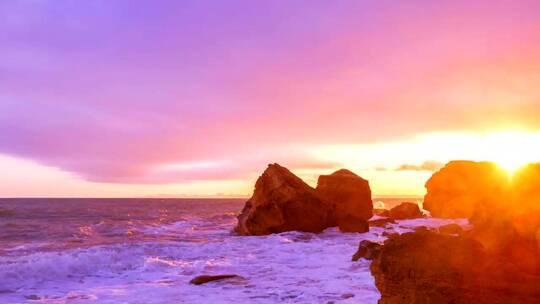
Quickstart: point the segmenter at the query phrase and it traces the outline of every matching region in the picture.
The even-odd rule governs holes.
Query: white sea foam
[[[161,226],[139,227],[140,232],[155,234],[176,234],[184,241],[146,242],[100,246],[45,252],[35,252],[27,255],[0,257],[0,303],[226,303],[324,303],[331,301],[338,303],[376,303],[379,295],[369,270],[369,261],[352,262],[351,258],[361,240],[366,239],[380,241],[384,240],[383,228],[373,227],[368,234],[340,233],[331,228],[320,234],[289,232],[275,235],[255,237],[234,236],[230,234],[233,223],[228,220],[224,223],[212,225],[199,218]],[[409,231],[418,226],[436,227],[453,221],[467,227],[467,220],[442,220],[427,218],[400,221],[389,226],[389,230],[399,233]],[[188,284],[193,277],[202,274],[238,274],[245,280],[215,282],[199,286]]]

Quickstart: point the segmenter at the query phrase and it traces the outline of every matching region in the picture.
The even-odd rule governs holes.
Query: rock
[[[540,260],[539,256],[540,240],[540,164],[531,164],[516,172],[510,177],[493,163],[481,162],[460,161],[449,163],[438,172],[434,174],[426,184],[427,192],[424,203],[424,208],[430,210],[433,216],[446,217],[467,217],[473,226],[472,230],[467,232],[484,246],[490,252],[514,260],[517,266],[523,271],[540,272]]]
[[[490,209],[495,203],[499,205],[501,201],[506,200],[508,177],[506,173],[494,163],[486,162],[460,161],[452,161],[447,164],[430,178],[425,185],[427,192],[424,199],[423,208],[429,211],[433,217],[452,218],[471,218],[480,205],[488,203]]]
[[[458,235],[463,233],[463,228],[457,224],[453,223],[451,224],[449,224],[441,226],[438,229],[439,233],[444,234],[456,234]]]
[[[494,255],[485,250],[480,243],[470,237],[445,235],[429,231],[422,231],[392,236],[381,246],[380,251],[370,266],[377,287],[382,295],[379,304],[410,303],[444,303],[463,304],[467,303],[488,304],[517,303],[540,303],[540,275],[525,273],[516,268],[513,260]]]
[[[345,169],[341,169],[329,175],[322,175],[319,177],[316,189],[317,193],[332,204],[335,210],[335,218],[337,226],[341,220],[349,221],[350,218],[361,219],[366,221],[373,216],[373,207],[369,182],[350,171]]]
[[[369,230],[369,226],[367,221],[361,218],[355,218],[354,216],[350,215],[348,216],[343,218],[338,222],[339,226],[338,227],[340,232],[356,232],[361,233],[368,232]]]
[[[15,215],[15,212],[12,210],[8,209],[0,208],[0,217],[6,217]]]
[[[342,294],[341,297],[343,299],[348,299],[354,297],[355,295],[351,293],[344,293],[346,294]]]
[[[364,240],[360,242],[357,252],[353,255],[352,260],[353,261],[357,261],[361,258],[364,258],[368,260],[371,260],[377,257],[380,251],[381,244],[367,240]]]
[[[374,208],[373,210],[373,214],[376,215],[383,217],[389,217],[389,210],[385,209],[378,208]]]
[[[228,274],[224,275],[204,275],[198,276],[194,278],[190,281],[190,284],[199,285],[214,281],[228,279],[234,278],[243,279],[243,277],[237,275],[231,274]]]
[[[246,203],[241,213],[238,217],[238,223],[235,230],[240,235],[263,235],[288,231],[320,232],[326,228],[332,226],[334,210],[333,206],[320,197],[315,190],[288,170],[277,164],[271,164],[259,178],[256,183],[253,195]]]
[[[368,223],[370,227],[385,227],[389,224],[391,224],[395,223],[395,220],[391,218],[378,218],[380,219],[370,220]]]
[[[389,210],[389,217],[393,219],[410,219],[423,217],[423,215],[420,209],[416,203],[406,202],[404,202],[399,205]]]

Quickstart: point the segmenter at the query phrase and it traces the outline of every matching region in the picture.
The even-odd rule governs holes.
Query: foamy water
[[[102,222],[92,218],[92,224],[82,221],[78,231],[88,239],[73,243],[71,239],[32,239],[23,244],[18,240],[2,240],[3,253],[0,257],[0,303],[326,303],[332,301],[336,303],[376,303],[379,295],[369,270],[369,261],[352,262],[351,258],[361,240],[384,241],[383,228],[371,228],[369,233],[340,233],[332,228],[320,234],[290,232],[267,236],[251,237],[235,236],[230,233],[236,221],[231,209],[241,206],[241,202],[224,202],[212,205],[212,201],[203,201],[164,220],[160,217],[121,219],[108,232],[104,229],[96,233]],[[388,227],[386,231],[402,233],[418,226],[438,226],[452,222],[467,225],[466,221],[418,219],[401,221]],[[188,284],[192,277],[204,274],[236,274],[243,278],[213,282],[198,286]],[[137,204],[131,208],[164,209],[158,204],[149,207]],[[206,217],[192,208],[214,210]],[[14,219],[2,218],[3,224]],[[103,236],[109,233],[114,242]],[[185,219],[172,220],[181,217]]]

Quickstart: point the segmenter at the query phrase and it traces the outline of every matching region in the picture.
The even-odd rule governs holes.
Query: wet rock
[[[357,218],[351,215],[350,215],[340,219],[338,228],[342,232],[354,232],[363,233],[369,231],[369,227],[368,223],[365,219],[361,218]]]
[[[385,227],[389,224],[391,224],[395,223],[395,220],[391,218],[378,218],[380,219],[370,220],[368,223],[370,227]]]
[[[389,217],[393,219],[410,219],[423,217],[423,215],[419,208],[418,204],[409,202],[404,202],[399,205],[389,210]]]
[[[360,242],[357,252],[353,255],[352,260],[353,261],[357,261],[361,258],[364,258],[368,260],[371,260],[377,257],[380,251],[381,244],[367,240],[364,240]]]
[[[371,265],[371,271],[375,279],[376,285],[381,294],[380,304],[409,303],[447,303],[460,304],[470,303],[485,304],[520,303],[540,303],[540,275],[527,273],[521,271],[515,267],[515,261],[490,253],[477,241],[469,237],[445,235],[428,230],[392,236],[380,247],[380,252],[373,261]]]
[[[335,224],[339,226],[341,221],[350,222],[350,218],[366,221],[373,216],[373,207],[369,182],[350,171],[346,169],[341,169],[329,175],[321,175],[318,180],[316,190],[319,195],[332,204],[334,211]]]
[[[190,281],[190,284],[199,285],[201,285],[209,282],[227,279],[235,278],[239,279],[243,279],[243,277],[237,275],[231,274],[227,274],[223,275],[204,275],[198,276],[194,278]]]
[[[253,195],[245,205],[241,213],[238,217],[238,223],[235,230],[240,235],[263,235],[288,231],[320,232],[326,228],[332,226],[333,208],[330,204],[322,199],[313,188],[285,168],[277,164],[271,164],[259,178],[256,183]]]
[[[348,299],[354,297],[355,295],[351,293],[344,293],[346,294],[342,294],[341,297],[343,299]]]

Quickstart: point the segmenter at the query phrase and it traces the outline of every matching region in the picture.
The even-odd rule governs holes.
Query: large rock
[[[444,235],[428,231],[419,231],[390,237],[383,245],[373,261],[371,268],[377,287],[381,293],[379,304],[426,303],[448,303],[459,304],[471,303],[484,304],[521,303],[525,304],[540,303],[540,274],[522,272],[514,263],[516,261],[487,252],[480,243],[473,239],[468,237]]]
[[[246,203],[241,213],[238,217],[238,223],[234,231],[242,235],[261,235],[291,231],[320,232],[326,228],[332,226],[334,210],[333,206],[320,197],[315,190],[287,169],[277,164],[271,164],[259,178],[256,183],[253,195]]]
[[[507,188],[508,184],[508,175],[499,167],[495,163],[485,162],[461,161],[451,161],[437,172],[427,181],[426,185],[427,193],[424,199],[423,208],[429,211],[433,217],[454,218],[470,218],[480,208],[484,208],[483,205],[487,205],[491,208],[499,204],[506,199]]]
[[[423,217],[423,215],[418,205],[418,204],[410,202],[404,202],[389,210],[388,214],[388,218],[389,217],[393,219],[410,219],[419,218]]]
[[[448,164],[438,172],[434,174],[426,184],[427,192],[424,203],[424,208],[430,211],[433,216],[440,217],[467,217],[473,225],[471,235],[483,245],[489,251],[500,254],[504,253],[510,258],[520,257],[518,265],[524,269],[540,269],[540,259],[537,255],[540,244],[540,164],[530,164],[511,176],[502,171],[496,164],[484,162],[456,161]]]
[[[329,175],[322,175],[319,177],[316,189],[317,193],[332,204],[335,211],[334,217],[336,226],[343,226],[339,224],[343,221],[348,221],[352,218],[362,221],[366,221],[373,216],[373,207],[369,182],[350,171],[346,169],[341,169]]]

